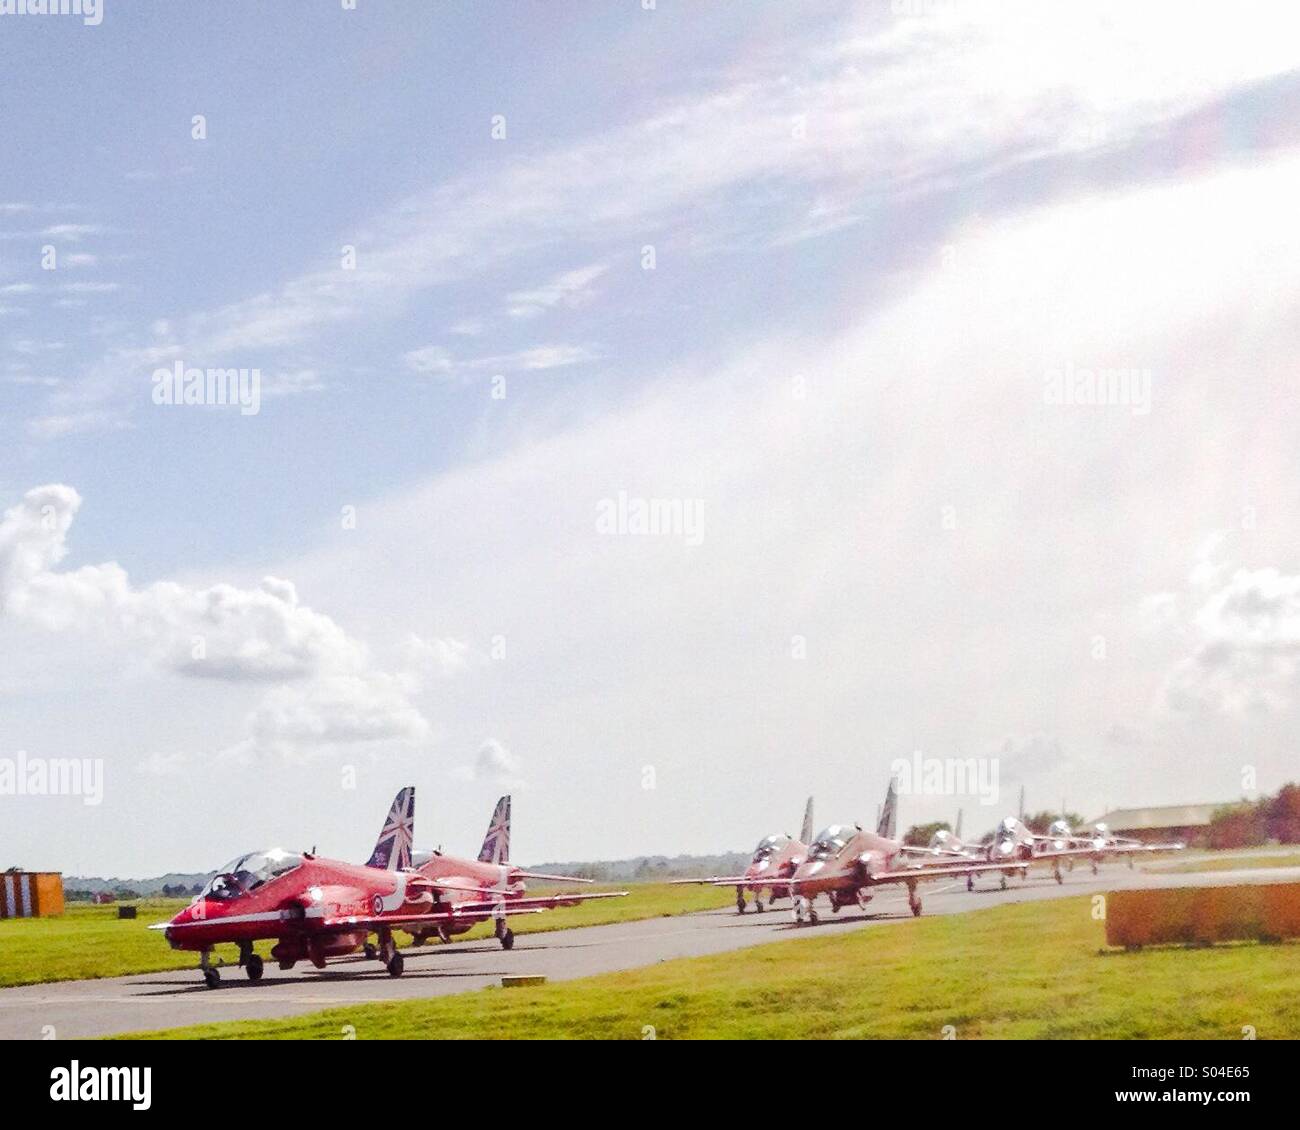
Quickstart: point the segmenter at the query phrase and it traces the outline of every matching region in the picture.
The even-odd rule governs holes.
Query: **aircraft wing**
[[[508,898],[501,896],[470,902],[460,902],[443,910],[421,913],[386,915],[344,916],[322,920],[322,930],[392,927],[443,923],[467,919],[480,919],[491,916],[499,910],[504,914],[541,913],[554,908],[576,904],[587,899],[621,897],[626,896],[628,891],[518,898]]]
[[[491,913],[499,909],[508,914],[522,912],[539,912],[559,907],[576,905],[582,901],[628,896],[627,891],[585,893],[569,892],[543,896],[527,896],[520,898],[505,898],[497,897],[476,902],[456,904],[461,913]]]
[[[542,881],[567,882],[589,884],[595,881],[591,879],[572,876],[556,875],[524,871],[512,871],[510,877],[520,879],[530,879]]]
[[[362,929],[376,930],[382,927],[402,928],[421,925],[434,925],[467,919],[480,920],[491,915],[491,907],[487,909],[451,910],[418,914],[341,916],[308,921],[319,922],[318,932],[350,931]],[[516,913],[542,913],[546,908],[523,908]]]
[[[670,880],[669,885],[709,884],[722,885],[743,885],[749,881],[744,876],[731,877],[717,876]]]
[[[1055,859],[1084,856],[1094,856],[1098,852],[1093,848],[1073,848],[1055,849],[1048,851],[1036,852],[1028,863],[1044,861],[1050,861]]]
[[[1109,845],[1099,850],[1101,854],[1142,854],[1166,851],[1184,850],[1186,846],[1183,842],[1174,842],[1161,844],[1148,844],[1126,843]]]
[[[912,882],[940,878],[964,877],[973,873],[989,871],[1006,871],[1009,864],[1000,863],[972,862],[967,864],[947,863],[936,865],[918,865],[903,869],[870,874],[866,875],[866,885],[874,885],[898,882]]]

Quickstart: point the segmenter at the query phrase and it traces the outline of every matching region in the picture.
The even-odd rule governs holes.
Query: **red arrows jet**
[[[286,971],[304,959],[323,969],[328,958],[349,954],[366,945],[369,933],[377,933],[379,946],[373,952],[393,977],[402,974],[404,963],[392,931],[480,921],[497,913],[506,895],[512,895],[511,912],[539,912],[576,901],[585,896],[523,897],[521,883],[517,892],[486,888],[481,882],[454,883],[398,867],[403,859],[409,861],[414,798],[412,789],[399,792],[369,864],[360,865],[277,849],[244,854],[219,870],[192,903],[168,922],[149,927],[162,930],[173,949],[198,951],[206,984],[215,989],[221,975],[210,959],[213,946],[229,942],[238,946],[241,964],[252,982],[263,976],[263,958],[253,951],[256,940],[275,940],[270,956]],[[387,867],[371,865],[382,857]]]
[[[819,895],[827,895],[833,913],[853,904],[864,908],[873,895],[874,887],[904,883],[909,892],[909,905],[914,915],[921,914],[922,904],[917,889],[921,882],[962,877],[974,872],[1001,869],[1001,864],[948,860],[925,863],[909,863],[902,842],[896,838],[897,810],[897,783],[891,780],[876,832],[865,831],[859,825],[831,825],[820,833],[810,845],[806,857],[783,884],[792,895],[794,920],[799,925],[818,922],[815,902]]]
[[[439,851],[415,853],[413,858],[418,874],[446,889],[446,903],[458,911],[456,918],[405,927],[418,947],[430,936],[436,935],[445,943],[491,917],[494,923],[494,935],[505,950],[513,948],[514,935],[507,925],[507,913],[531,913],[592,899],[624,896],[628,892],[566,893],[538,898],[525,897],[525,879],[571,883],[591,883],[589,879],[526,871],[508,862],[511,825],[511,797],[507,794],[498,800],[477,858],[472,860],[446,855]],[[482,895],[489,890],[495,898],[492,905],[484,909]]]
[[[767,884],[765,880],[788,880],[807,853],[807,844],[812,835],[813,797],[808,797],[800,836],[797,840],[786,834],[769,835],[760,841],[744,874],[732,877],[716,876],[700,879],[672,880],[673,885],[704,884],[719,886],[735,885],[737,912],[744,914],[747,905],[745,892],[752,889],[755,909],[760,913],[765,909],[761,891],[765,885],[769,893],[769,904],[788,893],[788,887],[782,882]]]

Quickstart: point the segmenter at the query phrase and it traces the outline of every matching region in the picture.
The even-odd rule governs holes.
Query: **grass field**
[[[711,957],[668,961],[640,970],[527,989],[490,989],[422,1001],[341,1008],[282,1021],[226,1023],[148,1034],[160,1038],[339,1038],[346,1030],[363,1039],[460,1038],[646,1038],[652,1028],[655,1038],[941,1038],[949,1025],[957,1038],[1094,1039],[1207,1038],[1240,1039],[1247,1024],[1262,1038],[1300,1037],[1300,945],[1238,945],[1201,949],[1147,949],[1135,954],[1104,950],[1104,925],[1091,917],[1089,897],[1008,906],[845,933],[828,924],[793,940]]]
[[[1285,854],[1249,855],[1234,856],[1209,854],[1176,862],[1148,865],[1145,869],[1154,872],[1171,874],[1268,868],[1295,867],[1300,865],[1300,852]]]
[[[159,932],[145,929],[149,923],[168,919],[189,901],[185,899],[157,899],[140,902],[137,920],[118,920],[116,905],[70,904],[63,917],[0,920],[0,987],[64,980],[107,977],[198,966],[196,953],[173,951]],[[538,914],[519,915],[509,920],[512,929],[520,934],[657,917],[728,905],[735,899],[732,891],[703,886],[670,886],[666,884],[642,884],[623,887],[631,892],[628,898],[601,900]],[[493,927],[485,922],[457,940],[467,940],[490,935]],[[218,947],[215,955],[232,963],[238,961],[236,948]],[[554,888],[532,884],[529,893],[543,893]],[[264,955],[269,952],[270,942],[255,947]],[[595,886],[592,890],[616,888]]]

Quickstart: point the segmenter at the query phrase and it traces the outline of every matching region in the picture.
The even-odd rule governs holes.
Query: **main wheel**
[[[254,953],[249,956],[245,963],[245,969],[248,979],[255,982],[262,978],[264,970],[264,963],[262,957]]]
[[[1054,871],[1054,877],[1058,884],[1063,884],[1063,875],[1059,868]]]
[[[508,951],[512,949],[514,941],[514,934],[512,930],[508,928],[500,935],[499,941],[503,949]]]
[[[391,977],[398,977],[402,975],[404,964],[404,960],[400,951],[395,951],[387,963],[386,968]]]
[[[756,912],[762,913],[765,909],[764,904],[761,899],[755,899],[754,904]]]
[[[808,920],[810,925],[816,925],[819,921],[819,917],[817,911],[810,901],[808,908]]]
[[[746,900],[742,897],[738,896],[736,900],[737,913],[744,914],[746,907]]]
[[[918,896],[909,900],[909,906],[914,916],[919,917],[922,911],[922,901]]]
[[[217,988],[220,982],[220,974],[217,968],[209,968],[203,970],[204,981],[209,989],[213,989]]]
[[[974,891],[974,881],[972,875],[968,875],[966,879],[966,888],[968,892]]]
[[[1000,875],[1000,890],[1007,890],[1007,879],[1005,874]]]

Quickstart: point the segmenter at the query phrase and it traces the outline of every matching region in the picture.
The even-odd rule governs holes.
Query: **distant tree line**
[[[1263,845],[1271,841],[1287,844],[1300,843],[1300,785],[1287,783],[1273,796],[1265,795],[1255,801],[1244,801],[1216,809],[1212,815],[1207,837],[1208,845],[1213,848],[1233,848]]]

